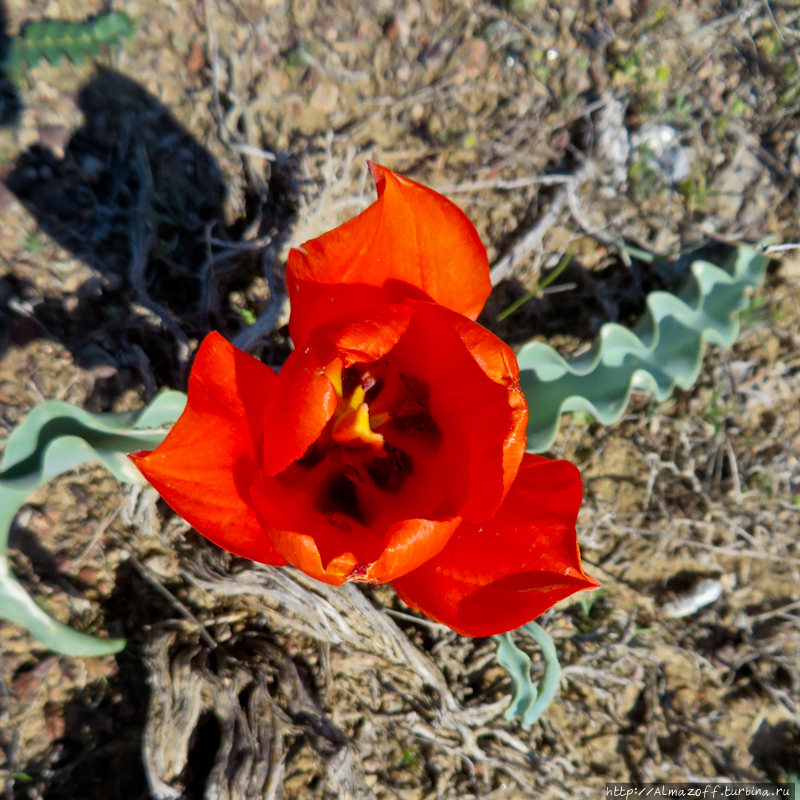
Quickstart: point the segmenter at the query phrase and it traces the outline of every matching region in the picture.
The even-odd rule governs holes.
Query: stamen
[[[367,392],[376,382],[369,374],[366,382],[355,382],[352,378],[357,377],[352,367],[345,371],[341,358],[336,358],[324,368],[323,373],[330,381],[338,397],[337,407],[333,416],[331,432],[332,439],[341,444],[366,444],[377,450],[381,450],[384,444],[384,437],[372,430],[368,404],[364,402]],[[391,417],[386,414],[380,414],[375,416],[379,424],[385,424]]]
[[[350,397],[349,402],[349,407],[354,410],[358,409],[359,407],[364,401],[366,393],[364,389],[359,385],[355,389]]]

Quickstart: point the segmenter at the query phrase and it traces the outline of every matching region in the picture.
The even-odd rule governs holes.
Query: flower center
[[[340,538],[358,532],[359,561],[369,561],[365,553],[382,541],[387,531],[398,521],[410,519],[437,519],[453,516],[445,485],[441,479],[443,434],[430,409],[430,391],[427,381],[408,374],[388,359],[345,367],[342,358],[337,357],[322,370],[335,391],[337,403],[331,418],[318,438],[297,461],[274,478],[281,484],[281,496],[296,498],[283,508],[300,517],[296,523],[281,517],[279,525],[287,529],[305,530],[310,514],[314,515],[314,525],[329,533],[316,539],[324,565],[334,556],[345,540]],[[309,497],[313,499],[308,510],[304,505]]]
[[[331,382],[338,397],[338,403],[332,419],[331,438],[339,444],[366,444],[377,450],[384,449],[384,436],[372,430],[389,420],[387,414],[376,415],[371,419],[369,413],[369,405],[365,402],[366,390],[360,381],[350,392],[346,393],[342,377],[342,362],[336,358],[323,372]]]

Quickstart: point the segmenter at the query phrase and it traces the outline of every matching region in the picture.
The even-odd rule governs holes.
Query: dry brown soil
[[[795,0],[670,2],[658,0],[515,0],[487,3],[450,0],[128,0],[123,9],[138,22],[136,35],[91,63],[40,64],[0,91],[0,437],[44,399],[59,398],[99,411],[138,408],[164,386],[184,388],[188,363],[203,334],[216,327],[277,368],[290,352],[278,277],[287,249],[356,214],[375,196],[364,166],[370,158],[448,193],[473,220],[494,262],[508,252],[547,210],[560,188],[536,176],[571,174],[588,158],[596,170],[492,298],[481,320],[514,345],[538,335],[566,353],[585,345],[605,321],[631,322],[643,311],[646,292],[679,282],[680,263],[639,261],[631,247],[661,255],[706,246],[711,258],[739,242],[797,242],[800,7]],[[709,351],[698,385],[662,404],[636,396],[622,422],[606,428],[584,418],[566,418],[552,453],[581,465],[586,490],[578,534],[588,570],[604,584],[594,596],[559,605],[540,620],[556,642],[564,673],[560,696],[531,731],[502,719],[510,684],[488,640],[468,640],[410,616],[390,590],[325,592],[287,571],[279,575],[227,558],[190,531],[148,492],[131,492],[94,466],[57,479],[22,509],[12,534],[11,566],[39,603],[78,629],[130,640],[116,658],[54,657],[13,624],[0,623],[0,774],[8,799],[77,800],[286,797],[443,798],[602,797],[606,781],[791,779],[800,772],[800,406],[800,255],[779,249],[731,352]],[[670,126],[691,155],[688,172],[676,183],[645,154],[615,160],[615,143],[655,124]],[[99,0],[7,0],[6,33],[38,17],[81,19],[106,10]],[[703,577],[720,581],[722,598],[684,618],[669,618],[664,605],[688,596]],[[570,252],[571,262],[554,287],[499,324],[495,317]],[[254,317],[280,311],[274,330],[252,336]],[[542,664],[534,647],[520,636],[539,676]]]

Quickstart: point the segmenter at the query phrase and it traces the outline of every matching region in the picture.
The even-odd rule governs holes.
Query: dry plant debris
[[[494,263],[513,261],[481,320],[514,345],[539,335],[568,354],[583,346],[603,322],[635,320],[647,291],[679,285],[681,260],[651,267],[630,248],[657,254],[744,241],[797,242],[800,11],[793,2],[531,2],[232,0],[129,0],[124,11],[139,22],[136,36],[92,66],[38,65],[17,89],[0,84],[0,437],[42,399],[57,397],[100,411],[140,407],[161,385],[182,388],[187,360],[207,330],[217,328],[277,368],[289,353],[280,271],[287,249],[359,212],[373,198],[364,167],[368,157],[448,193],[474,221]],[[731,353],[711,352],[698,385],[659,406],[638,398],[620,424],[607,429],[577,416],[565,419],[552,453],[582,466],[586,499],[579,523],[582,549],[603,591],[552,611],[541,621],[555,639],[564,670],[561,697],[529,733],[501,719],[509,687],[488,640],[465,640],[410,614],[388,591],[328,590],[293,574],[258,568],[215,552],[148,493],[125,493],[98,468],[60,477],[19,514],[12,544],[13,569],[48,610],[74,626],[131,638],[117,659],[55,659],[10,624],[0,626],[0,772],[10,798],[278,797],[462,798],[589,797],[607,780],[783,779],[800,771],[800,483],[800,306],[798,250],[778,249],[767,281],[746,312],[742,337]],[[668,126],[693,154],[690,173],[674,186],[631,141],[634,134],[653,126]],[[8,33],[35,17],[79,19],[106,10],[99,2],[6,0]],[[570,252],[570,263],[555,283],[501,323],[495,318]],[[711,580],[722,595],[684,618],[671,613]]]

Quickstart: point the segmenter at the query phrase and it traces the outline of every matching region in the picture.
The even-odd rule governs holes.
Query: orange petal
[[[416,569],[442,550],[461,523],[461,517],[454,517],[449,519],[439,520],[412,519],[399,522],[390,528],[386,537],[386,543],[382,554],[376,561],[368,565],[361,565],[361,569],[356,568],[356,574],[350,576],[350,580],[375,584],[387,583]]]
[[[514,629],[537,617],[560,600],[580,590],[596,588],[599,584],[583,572],[576,537],[575,524],[582,497],[582,487],[578,469],[568,462],[551,460],[526,454],[514,483],[495,517],[482,525],[463,523],[440,553],[416,570],[392,582],[393,587],[409,606],[467,636],[488,636]]]
[[[475,361],[487,377],[507,391],[508,414],[499,415],[496,420],[503,440],[502,459],[502,474],[503,490],[501,499],[506,495],[516,476],[525,453],[528,416],[527,402],[519,384],[519,368],[515,355],[508,345],[484,327],[446,309],[438,307],[436,313],[451,324]],[[459,511],[465,518],[475,521],[489,518],[499,508],[499,501],[493,502],[487,492],[473,492],[470,502]],[[486,457],[477,458],[474,462],[470,481],[473,486],[486,485],[486,470],[491,468],[493,456],[488,452]]]
[[[482,522],[494,515],[515,476],[524,450],[528,408],[518,385],[518,371],[513,353],[497,337],[459,314],[429,302],[406,301],[415,311],[408,330],[388,357],[393,374],[412,376],[428,386],[430,391],[430,410],[441,431],[441,445],[435,452],[419,454],[419,458],[437,463],[443,484],[447,486],[454,512],[467,521]],[[372,413],[393,413],[391,390],[389,386],[370,409]],[[418,458],[412,443],[393,442]],[[498,353],[489,354],[493,347]]]
[[[264,454],[263,467],[266,475],[275,475],[300,458],[319,437],[336,408],[337,398],[333,383],[322,373],[328,362],[321,362],[316,353],[312,353],[311,357],[303,351],[295,350],[288,358],[279,375],[275,386],[266,401],[264,416]]]
[[[205,537],[234,554],[263,563],[282,565],[287,562],[276,550],[256,517],[250,498],[250,490],[260,463],[264,402],[276,380],[275,372],[236,348],[215,331],[206,337],[197,355],[190,375],[187,407],[173,428],[155,451],[130,454],[132,461],[170,506]]]
[[[402,520],[391,526],[386,534],[376,537],[351,520],[352,530],[343,531],[329,523],[310,508],[299,508],[297,503],[287,510],[284,497],[275,497],[286,490],[276,478],[258,478],[252,489],[254,506],[264,526],[270,529],[270,537],[277,549],[288,562],[309,576],[326,583],[340,585],[348,581],[375,584],[389,582],[415,569],[440,552],[461,522],[459,517],[441,520],[413,519]],[[307,524],[308,532],[290,529],[298,522]],[[306,500],[307,505],[311,503],[310,495]]]
[[[338,314],[335,319],[317,327],[308,342],[307,349],[313,348],[321,354],[320,359],[328,359],[337,355],[341,357],[345,366],[378,360],[391,350],[408,328],[414,313],[413,308],[405,304],[372,306],[366,314],[363,309],[346,314]]]
[[[324,583],[337,586],[343,585],[357,566],[357,560],[351,552],[345,552],[335,557],[323,567],[321,557],[314,540],[310,535],[284,530],[275,530],[273,536],[276,546],[289,563],[307,575]]]
[[[526,406],[517,384],[517,366],[512,352],[496,337],[455,312],[429,302],[409,301],[402,305],[376,306],[359,314],[350,314],[317,327],[305,345],[290,357],[269,398],[265,423],[265,472],[253,499],[258,513],[277,549],[289,562],[318,579],[334,583],[350,580],[388,582],[418,567],[442,549],[467,512],[471,521],[485,521],[497,511],[517,470],[524,446]],[[381,457],[355,450],[331,451],[324,455],[311,449],[333,413],[335,375],[329,365],[379,362],[381,388],[370,402],[369,413],[372,419],[387,418],[380,429],[390,453],[382,470]],[[401,481],[394,490],[387,485],[390,475]]]
[[[491,292],[488,258],[477,233],[464,213],[448,200],[432,190],[378,165],[370,164],[378,192],[378,200],[356,218],[290,252],[287,267],[287,286],[291,303],[290,331],[296,346],[301,347],[316,326],[339,315],[379,303],[397,303],[408,297],[433,301],[475,320]]]

